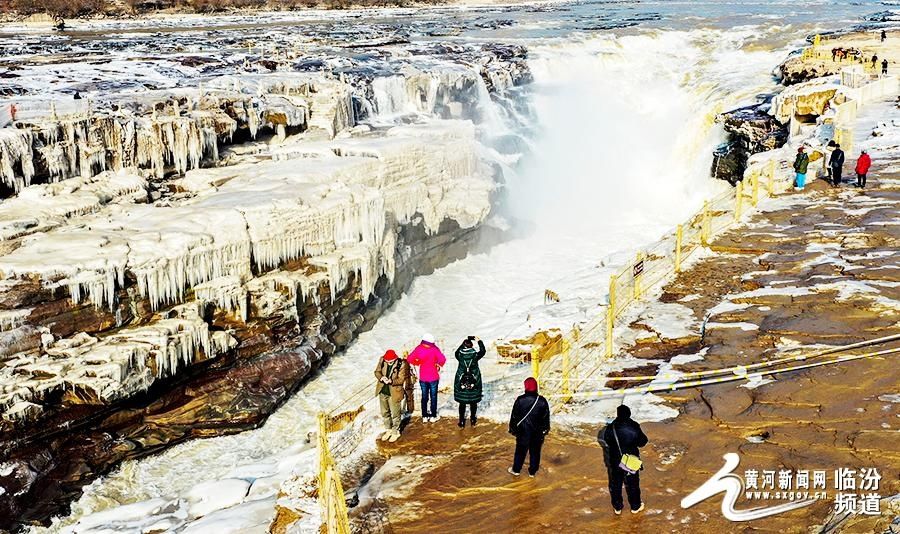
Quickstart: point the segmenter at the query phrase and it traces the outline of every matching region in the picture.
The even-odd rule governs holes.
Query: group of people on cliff
[[[828,182],[834,187],[839,187],[843,182],[843,169],[845,162],[845,154],[839,143],[832,140],[828,143],[822,158],[826,160],[825,168],[826,172],[824,178]],[[805,187],[811,157],[806,153],[806,147],[801,145],[798,149],[793,165],[795,173],[795,188],[802,191]],[[857,177],[857,187],[862,188],[866,186],[867,175],[871,166],[871,158],[866,150],[862,150],[855,166],[855,170]]]
[[[376,395],[379,400],[384,427],[381,439],[395,443],[400,437],[403,420],[410,418],[414,407],[415,381],[420,382],[422,422],[426,423],[438,422],[438,388],[442,371],[448,360],[436,343],[434,336],[426,334],[412,352],[402,356],[393,350],[387,350],[377,363],[374,373],[376,380]],[[630,409],[623,404],[618,407],[616,418],[598,433],[597,439],[604,451],[611,501],[615,514],[619,516],[624,508],[623,487],[632,513],[638,513],[645,508],[641,498],[639,472],[642,468],[639,449],[649,443],[639,424],[632,419]],[[520,476],[527,457],[529,477],[534,478],[540,468],[542,448],[546,437],[549,433],[551,411],[549,403],[538,391],[538,382],[533,376],[524,380],[524,392],[515,399],[510,415],[508,430],[515,438],[513,461],[507,472],[516,477]],[[483,341],[473,335],[463,340],[455,352],[455,358],[458,363],[454,380],[454,399],[458,404],[459,413],[458,428],[466,428],[467,418],[472,427],[476,426],[478,405],[482,401],[484,385],[479,363],[487,352]]]
[[[376,395],[379,401],[385,428],[381,438],[390,442],[396,442],[401,437],[401,425],[404,419],[410,417],[415,405],[414,397],[415,383],[418,382],[421,393],[422,422],[431,423],[438,420],[438,391],[441,372],[447,361],[446,357],[437,345],[432,335],[426,333],[417,347],[407,355],[401,356],[394,350],[387,350],[378,363],[374,372],[376,380]],[[467,411],[472,426],[477,425],[477,409],[483,394],[483,382],[479,362],[486,352],[483,341],[471,336],[462,341],[455,353],[458,364],[454,384],[454,398],[459,404],[459,428],[465,428]]]

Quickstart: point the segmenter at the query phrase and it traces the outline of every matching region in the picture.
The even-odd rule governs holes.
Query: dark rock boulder
[[[788,138],[786,127],[782,125],[767,112],[768,104],[755,104],[726,112],[719,115],[716,120],[722,124],[728,135],[728,140],[715,150],[711,172],[713,176],[727,181],[733,185],[742,179],[749,155],[782,147]]]

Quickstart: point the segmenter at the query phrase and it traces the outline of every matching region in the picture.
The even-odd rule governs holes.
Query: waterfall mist
[[[607,36],[536,48],[530,61],[535,79],[533,101],[539,127],[534,150],[521,164],[519,180],[510,187],[509,211],[516,218],[534,222],[539,236],[590,235],[631,225],[671,226],[691,212],[714,191],[724,187],[708,177],[712,150],[725,134],[712,122],[718,98],[713,84],[693,82],[707,55],[683,32],[658,32],[650,34],[622,37]]]

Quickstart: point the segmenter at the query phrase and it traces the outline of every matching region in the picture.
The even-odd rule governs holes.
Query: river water
[[[516,219],[530,221],[518,238],[471,255],[415,282],[410,292],[365,333],[256,430],[235,435],[188,442],[151,457],[129,462],[87,487],[68,517],[58,518],[49,530],[140,532],[155,520],[168,529],[204,532],[265,531],[280,483],[291,473],[311,469],[315,451],[303,441],[315,424],[314,414],[338,404],[347,393],[366,386],[376,358],[387,348],[400,348],[428,331],[444,342],[447,353],[467,334],[491,341],[548,327],[568,327],[593,316],[606,299],[604,289],[609,273],[626,262],[638,248],[656,240],[726,185],[709,178],[712,151],[724,134],[710,119],[717,111],[755,102],[756,95],[776,89],[771,69],[811,33],[852,26],[882,8],[879,1],[749,1],[705,1],[583,2],[506,6],[368,10],[360,12],[302,12],[267,16],[175,17],[136,22],[101,22],[79,25],[69,38],[43,43],[61,54],[110,54],[113,66],[145,47],[172,54],[188,40],[197,52],[221,45],[221,40],[319,38],[332,42],[395,33],[399,26],[412,42],[508,42],[527,46],[534,84],[516,97],[521,105],[494,108],[493,119],[481,125],[487,136],[514,130],[529,140],[531,151],[513,166],[507,202],[489,223],[503,226]],[[227,502],[235,479],[254,484],[238,506],[208,513],[199,521],[187,510],[201,500]],[[132,81],[151,79],[158,85],[178,85],[191,71],[132,70]],[[29,80],[36,92],[50,90],[50,83],[76,84],[75,75],[45,68]],[[10,31],[0,54],[13,58],[13,41],[36,47],[37,36]],[[487,355],[486,378],[512,375],[511,382],[518,381],[517,370],[495,364],[494,354]],[[486,416],[502,418],[507,406],[487,396]],[[563,297],[559,305],[544,305],[544,289],[551,289]],[[445,414],[453,413],[446,393],[441,403]],[[528,110],[510,118],[510,108]]]

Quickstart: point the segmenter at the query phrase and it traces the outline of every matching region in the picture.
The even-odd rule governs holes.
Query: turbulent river
[[[234,435],[189,441],[149,457],[128,462],[86,487],[68,515],[55,519],[51,530],[139,532],[153,524],[186,532],[266,531],[280,484],[293,472],[313,469],[314,446],[306,442],[317,412],[338,405],[347,394],[368,385],[374,360],[388,348],[403,348],[427,331],[441,340],[447,353],[469,333],[491,341],[550,327],[567,328],[594,315],[603,303],[609,274],[693,212],[711,195],[728,185],[709,178],[713,150],[725,137],[713,120],[715,113],[752,102],[777,88],[771,69],[811,33],[862,22],[862,16],[878,10],[879,2],[759,1],[751,2],[707,1],[584,2],[505,6],[323,12],[215,17],[171,17],[140,21],[79,23],[68,37],[52,37],[72,62],[33,66],[19,85],[37,93],[92,77],[107,90],[130,89],[138,82],[169,88],[199,73],[149,58],[152,50],[164,58],[182,48],[206,54],[219,42],[224,55],[239,53],[240,42],[251,39],[263,46],[288,46],[292,38],[322,41],[323,54],[339,66],[342,55],[328,47],[343,40],[403,34],[413,46],[501,43],[525,46],[533,82],[499,98],[480,92],[478,135],[505,170],[506,189],[487,224],[510,232],[502,243],[483,243],[466,257],[415,281],[411,290],[345,351],[337,355],[259,428]],[[398,121],[415,106],[404,99],[402,83],[387,81],[374,85],[378,111],[368,121],[383,125]],[[41,55],[50,42],[28,32],[0,28],[0,55],[12,59],[18,54]],[[229,502],[233,480],[252,481],[252,491],[236,506],[217,511],[215,501]],[[508,377],[512,384],[527,372],[499,365],[489,351],[486,378]],[[507,406],[487,394],[485,416],[502,419]],[[188,516],[188,507],[206,499],[212,512],[198,519]],[[109,54],[109,62],[76,64],[79,53]],[[374,42],[355,57],[365,66],[366,57],[377,59],[381,46]],[[494,151],[504,139],[517,138],[522,151]],[[558,307],[543,304],[546,288],[564,297]],[[450,395],[442,394],[443,413],[451,413]]]

